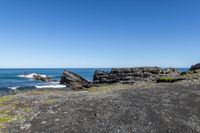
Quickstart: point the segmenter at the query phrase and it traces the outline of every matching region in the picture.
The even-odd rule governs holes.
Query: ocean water
[[[0,91],[5,91],[14,89],[18,89],[45,88],[58,88],[65,87],[59,84],[60,78],[62,74],[65,69],[4,69],[0,69]],[[106,68],[99,68],[101,69],[93,68],[82,68],[80,69],[76,68],[72,68],[70,69],[66,69],[80,75],[90,81],[94,80],[93,79],[93,75],[96,69],[97,70],[109,71],[112,69]],[[53,82],[48,82],[36,81],[31,78],[31,74],[32,76],[33,74],[37,74],[45,76],[51,77],[55,80],[58,80]]]
[[[14,89],[18,89],[37,88],[57,88],[64,87],[59,84],[60,77],[62,74],[64,70],[65,69],[0,69],[0,91],[5,91]],[[94,80],[93,79],[93,75],[96,69],[97,70],[109,71],[112,69],[108,68],[82,68],[80,69],[76,68],[72,68],[70,69],[66,69],[80,75],[90,81]],[[58,81],[56,82],[48,82],[36,81],[30,78],[27,78],[25,74],[25,73],[30,75],[35,73],[36,74],[44,75],[49,76],[56,80]],[[179,70],[183,72],[189,70],[186,68],[179,68]]]

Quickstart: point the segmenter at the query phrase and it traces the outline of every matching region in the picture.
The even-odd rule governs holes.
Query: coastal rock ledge
[[[99,70],[95,72],[94,76],[93,83],[98,84],[107,83],[105,84],[114,83],[119,83],[117,82],[124,83],[134,83],[138,81],[156,81],[158,78],[163,77],[175,77],[179,75],[180,73],[175,69],[174,68],[164,69],[157,67],[139,67],[137,68],[114,68],[109,72],[99,71]]]
[[[199,63],[195,65],[192,65],[190,69],[191,70],[200,70],[200,63]]]
[[[89,85],[90,83],[85,79],[80,76],[79,75],[69,71],[65,70],[61,76],[61,79],[60,84],[67,85],[65,86],[73,89],[81,89],[85,87],[89,87]]]

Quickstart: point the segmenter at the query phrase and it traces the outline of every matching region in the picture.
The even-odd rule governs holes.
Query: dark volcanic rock
[[[132,87],[128,88],[122,85],[117,86],[113,85],[106,87],[116,89],[105,93],[81,92],[83,91],[76,92],[58,91],[54,91],[50,93],[38,91],[40,95],[35,95],[35,93],[21,93],[17,95],[13,95],[13,101],[5,102],[9,105],[8,109],[14,104],[18,105],[13,109],[9,109],[14,111],[13,114],[19,114],[16,116],[12,115],[17,119],[8,125],[2,132],[5,133],[76,133],[200,133],[200,82],[193,83],[186,81],[186,82],[170,84],[147,84],[144,86],[140,87],[132,85]],[[49,99],[57,102],[49,104],[44,104],[43,101],[49,101]],[[25,112],[27,108],[32,111]],[[1,105],[2,110],[6,105]]]
[[[191,66],[190,70],[200,70],[200,63],[198,64]]]
[[[81,89],[85,87],[89,87],[90,83],[85,79],[78,75],[72,72],[65,70],[62,76],[61,75],[61,79],[60,84],[66,85],[66,86],[71,88],[74,89]]]
[[[174,77],[175,77],[180,74],[176,69],[171,68],[167,69],[163,69],[158,67],[141,67],[139,68],[113,68],[110,72],[96,71],[94,75],[94,79],[93,82],[97,84],[106,83],[115,83],[119,82],[124,83],[133,83],[137,81],[156,81],[158,78],[167,76]]]
[[[34,75],[33,78],[35,80],[43,81],[48,82],[50,82],[54,80],[50,77],[46,77],[39,75]]]
[[[115,83],[119,81],[119,77],[115,76],[116,75],[112,75],[108,72],[106,72],[98,70],[96,71],[95,72],[93,80],[94,83]]]

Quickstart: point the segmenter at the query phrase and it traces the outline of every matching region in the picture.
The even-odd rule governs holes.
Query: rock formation
[[[200,63],[197,64],[192,66],[191,66],[190,70],[200,70]]]
[[[39,75],[33,75],[33,79],[36,80],[48,82],[50,82],[54,80],[50,77],[46,77]]]
[[[97,84],[108,83],[118,83],[116,82],[125,83],[133,83],[137,81],[156,81],[158,78],[163,77],[167,77],[165,76],[171,77],[175,77],[180,74],[176,69],[171,68],[167,69],[163,69],[158,67],[141,67],[137,68],[114,68],[110,71],[112,72],[96,71],[94,75],[93,83]]]
[[[121,83],[133,83],[142,81],[145,82],[174,82],[182,80],[193,79],[200,79],[200,63],[196,65],[193,65],[190,70],[190,71],[180,73],[177,69],[172,68],[162,69],[164,68],[154,67],[146,67],[126,68],[114,68],[109,72],[101,71],[99,70],[95,71],[93,79],[93,83],[88,82],[87,80],[76,74],[72,72],[65,70],[62,76],[61,75],[61,79],[60,83],[65,85],[73,89],[81,89],[85,87],[96,86],[94,85],[102,84]]]
[[[81,89],[85,87],[89,87],[90,83],[85,79],[78,75],[72,72],[65,70],[62,76],[61,75],[61,79],[60,84],[66,85],[66,87],[69,87],[73,89]]]
[[[184,72],[183,71],[180,75],[182,76],[180,77],[183,77],[188,80],[193,81],[195,81],[200,80],[200,62],[199,64],[193,65],[191,67],[188,71]]]

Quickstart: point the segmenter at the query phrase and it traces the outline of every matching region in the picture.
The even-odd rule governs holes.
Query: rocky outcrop
[[[73,89],[81,89],[85,87],[89,87],[90,83],[85,79],[78,75],[72,72],[65,70],[62,76],[61,75],[61,79],[60,84],[66,85],[66,87],[69,87]]]
[[[36,80],[40,81],[49,82],[53,81],[54,80],[50,77],[44,76],[46,77],[39,75],[33,75],[33,79]]]
[[[185,78],[186,80],[195,81],[199,81],[200,79],[200,63],[192,66],[191,67],[188,71],[186,71],[181,73],[180,76],[181,77]]]
[[[179,75],[180,73],[175,69],[171,68],[167,69],[163,69],[158,67],[141,67],[139,68],[115,68],[110,71],[112,72],[97,71],[95,72],[93,81],[95,84],[110,83],[119,83],[117,82],[124,83],[133,83],[139,81],[155,81],[161,77],[167,77],[165,76],[171,77],[175,77]]]
[[[192,66],[191,66],[190,70],[200,70],[200,63],[197,64]]]
[[[46,82],[50,82],[54,80],[50,77],[43,77],[39,75],[34,75],[33,78],[35,80],[43,81]]]

